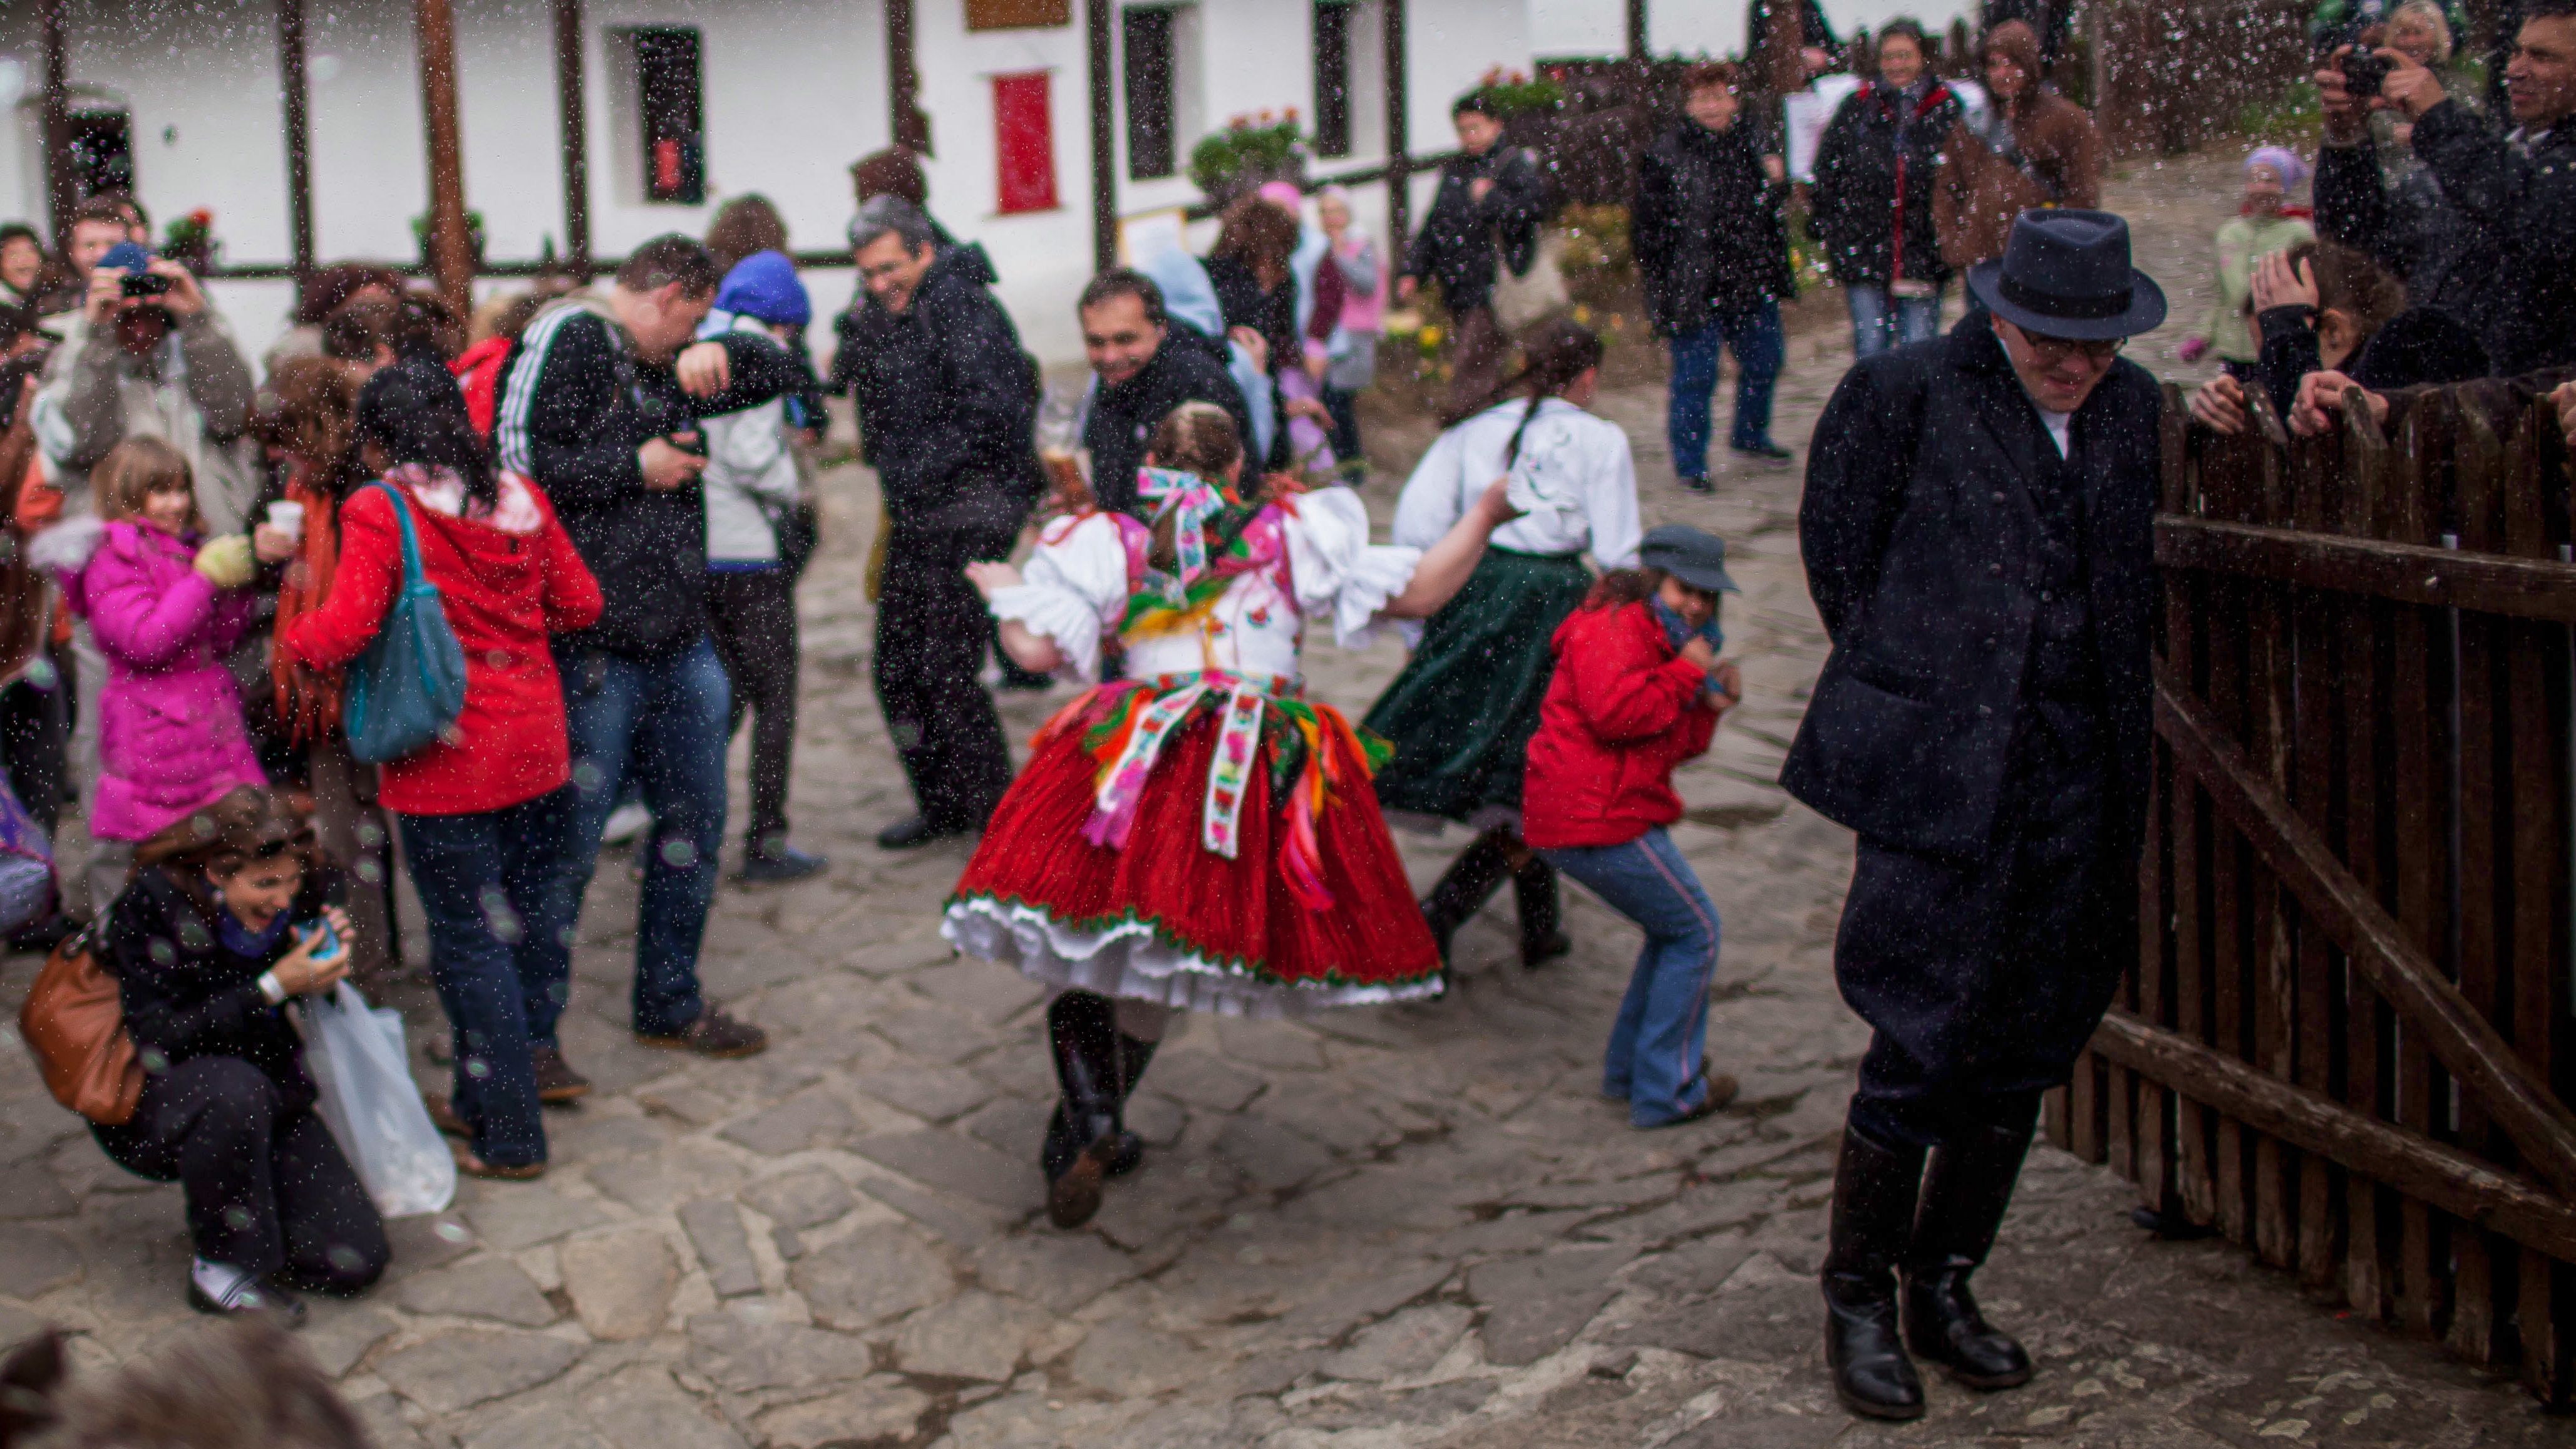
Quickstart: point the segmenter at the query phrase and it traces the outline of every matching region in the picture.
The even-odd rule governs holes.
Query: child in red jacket
[[[1644,535],[1638,569],[1607,574],[1554,635],[1555,667],[1528,755],[1523,807],[1523,836],[1553,865],[1639,924],[1647,934],[1607,1047],[1603,1094],[1629,1102],[1632,1127],[1649,1130],[1699,1119],[1728,1104],[1739,1089],[1734,1077],[1707,1071],[1704,1056],[1707,996],[1719,945],[1719,918],[1693,871],[1663,829],[1683,813],[1670,779],[1675,767],[1707,750],[1719,717],[1741,697],[1737,666],[1718,661],[1717,595],[1736,590],[1724,567],[1724,541],[1686,525],[1663,525]]]

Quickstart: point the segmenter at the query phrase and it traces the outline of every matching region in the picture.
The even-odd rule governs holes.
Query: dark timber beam
[[[317,265],[310,148],[309,97],[304,0],[277,0],[276,15],[284,151],[285,155],[292,264],[300,281]]]
[[[453,15],[449,0],[414,0],[428,167],[429,192],[427,261],[440,291],[459,319],[469,315],[475,261],[467,228],[462,171],[459,105]]]
[[[591,275],[592,245],[588,204],[589,196],[585,52],[585,18],[583,0],[556,0],[553,16],[553,36],[559,116],[559,144],[563,194],[564,261],[575,277],[585,280]]]
[[[1094,272],[1106,271],[1117,265],[1118,221],[1115,133],[1115,104],[1113,28],[1118,0],[1086,0],[1085,15],[1089,94]]]

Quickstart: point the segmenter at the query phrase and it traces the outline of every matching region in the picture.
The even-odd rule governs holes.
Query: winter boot
[[[1489,836],[1480,836],[1451,865],[1421,904],[1425,919],[1436,941],[1443,966],[1449,962],[1451,941],[1456,930],[1491,898],[1511,870],[1502,848]]]
[[[1041,1167],[1049,1186],[1048,1216],[1057,1226],[1072,1228],[1087,1222],[1099,1210],[1102,1181],[1121,1147],[1118,1045],[1111,1002],[1096,994],[1077,990],[1062,993],[1048,1007],[1049,1044],[1062,1094],[1042,1145]]]
[[[1826,1352],[1837,1395],[1851,1412],[1878,1419],[1911,1420],[1925,1413],[1924,1392],[1900,1333],[1896,1273],[1911,1239],[1925,1152],[1919,1147],[1893,1147],[1877,1142],[1846,1123],[1833,1193],[1829,1251],[1821,1277],[1828,1312]]]
[[[1119,1069],[1117,1149],[1106,1167],[1107,1176],[1125,1176],[1141,1165],[1146,1147],[1139,1135],[1125,1128],[1122,1111],[1160,1043],[1138,1039],[1121,1032],[1116,1039]]]
[[[1555,869],[1533,851],[1526,863],[1512,874],[1519,925],[1521,961],[1525,969],[1535,970],[1549,961],[1570,953],[1571,938],[1560,929],[1560,901]]]
[[[2016,1387],[2030,1380],[2033,1366],[2021,1345],[1985,1322],[1969,1288],[1969,1278],[1991,1251],[2034,1131],[2026,1121],[2019,1127],[1981,1127],[1933,1152],[1904,1268],[1904,1318],[1907,1342],[1915,1354],[1939,1365],[1956,1381],[1981,1391]]]

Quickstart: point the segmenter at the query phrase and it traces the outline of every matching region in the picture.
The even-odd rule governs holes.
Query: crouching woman
[[[186,1301],[206,1314],[269,1312],[292,1324],[304,1314],[293,1290],[353,1293],[374,1283],[390,1257],[382,1221],[352,1168],[314,1110],[316,1088],[301,1062],[301,1040],[283,1007],[291,997],[327,992],[347,970],[345,945],[316,960],[324,921],[345,941],[348,919],[322,898],[338,881],[316,858],[308,825],[277,792],[244,785],[143,842],[134,879],[114,905],[104,936],[105,965],[118,981],[125,1022],[146,1071],[145,1084],[131,1122],[91,1129],[108,1157],[141,1177],[183,1185],[194,1252]]]
[[[1711,1070],[1704,1056],[1708,995],[1719,948],[1719,917],[1691,867],[1664,830],[1683,814],[1670,778],[1677,767],[1708,750],[1719,718],[1741,696],[1740,672],[1718,658],[1717,597],[1736,588],[1724,569],[1724,541],[1685,525],[1663,525],[1645,534],[1638,553],[1643,567],[1606,574],[1554,634],[1555,664],[1529,751],[1523,802],[1523,835],[1547,861],[1643,928],[1645,939],[1607,1045],[1603,1095],[1627,1103],[1631,1125],[1642,1130],[1676,1126],[1708,1116],[1734,1100],[1736,1078]]]

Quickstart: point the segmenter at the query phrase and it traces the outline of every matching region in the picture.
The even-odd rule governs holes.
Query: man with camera
[[[751,407],[800,386],[804,369],[779,345],[744,331],[693,343],[721,280],[715,261],[697,241],[673,233],[642,244],[617,271],[606,304],[565,302],[530,323],[502,367],[494,441],[501,465],[541,485],[606,598],[594,627],[555,638],[578,798],[572,836],[547,891],[536,976],[522,983],[543,1100],[572,1100],[588,1085],[562,1060],[554,1027],[568,1000],[570,949],[607,820],[628,780],[638,781],[654,822],[639,904],[632,1028],[644,1044],[732,1058],[764,1050],[765,1035],[700,996],[696,961],[718,876],[724,822],[730,687],[708,631],[705,504],[697,483],[707,461],[698,419]]]
[[[2576,24],[2576,0],[2528,0],[2504,79],[2514,129],[2501,135],[2476,112],[2448,97],[2438,76],[2399,49],[2383,46],[2365,55],[2345,46],[2316,77],[2325,116],[2327,164],[2337,150],[2365,143],[2369,111],[2389,109],[2412,124],[2411,145],[2465,230],[2450,283],[2435,296],[2414,300],[2447,307],[2480,331],[2498,373],[2510,375],[2576,360],[2576,192]],[[2356,184],[2344,193],[2367,198]]]

